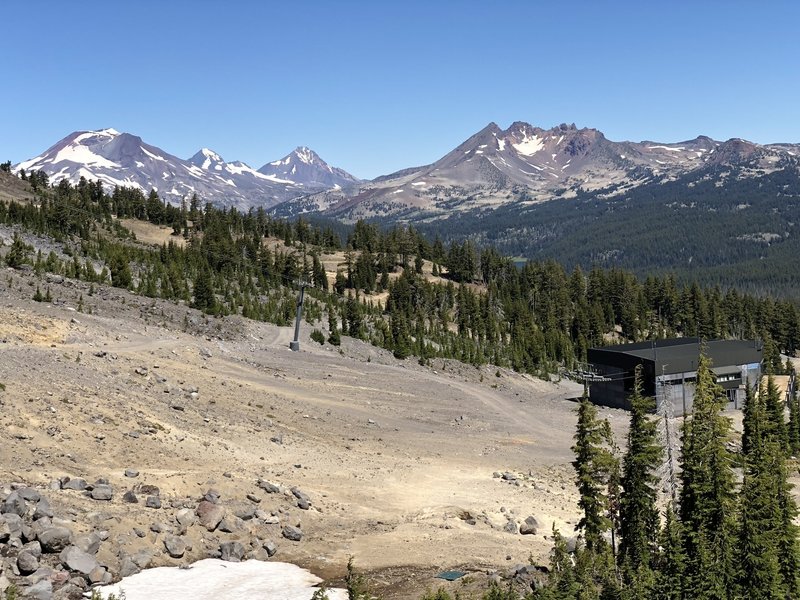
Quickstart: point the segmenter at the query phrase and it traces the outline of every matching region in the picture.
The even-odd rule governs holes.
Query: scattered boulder
[[[33,600],[52,600],[53,588],[52,582],[48,579],[42,579],[26,589],[23,593],[25,598],[29,598]]]
[[[537,519],[533,516],[528,516],[524,522],[520,524],[519,530],[520,534],[525,535],[533,535],[537,534],[540,525]]]
[[[55,515],[47,498],[43,497],[37,502],[33,517],[35,521],[44,517],[51,518]]]
[[[0,513],[7,514],[15,514],[21,517],[27,513],[27,504],[24,498],[23,499],[17,491],[12,491],[6,498],[0,506]]]
[[[135,478],[139,476],[139,471],[135,469],[126,469],[124,473],[125,477],[131,478]]]
[[[91,555],[85,552],[76,546],[69,546],[60,553],[59,557],[62,563],[71,570],[87,576],[95,569],[99,566],[97,560]]]
[[[260,479],[257,482],[257,486],[262,489],[266,492],[270,494],[274,494],[281,493],[281,488],[277,485],[267,481]]]
[[[27,575],[36,571],[39,567],[39,560],[34,554],[26,550],[22,550],[17,557],[17,566],[21,574]]]
[[[141,569],[134,561],[130,556],[125,555],[121,558],[120,565],[119,574],[121,578],[124,578],[134,574],[139,573]]]
[[[43,552],[48,553],[58,553],[70,545],[72,537],[72,533],[67,527],[56,526],[44,530],[37,536]]]
[[[138,499],[135,493],[131,490],[127,490],[123,495],[122,500],[126,503],[138,503]]]
[[[173,535],[167,535],[164,540],[164,545],[169,555],[173,558],[181,558],[185,554],[186,546],[185,541],[181,537]]]
[[[209,531],[214,531],[224,517],[226,512],[225,507],[205,500],[203,500],[198,505],[196,511],[200,524]]]
[[[194,511],[187,508],[179,510],[176,514],[176,519],[178,523],[182,526],[187,527],[192,525],[196,522],[197,518]]]
[[[217,529],[225,533],[233,533],[240,530],[242,528],[241,524],[241,520],[234,516],[227,515],[220,522]]]
[[[267,554],[269,558],[275,555],[277,551],[277,546],[273,541],[269,540],[263,543],[263,547]]]
[[[82,478],[78,478],[70,479],[68,477],[66,482],[62,482],[62,489],[65,489],[81,491],[86,490],[88,485],[86,481]]]
[[[16,491],[19,496],[24,500],[30,502],[36,503],[41,499],[41,495],[35,488],[27,487],[23,487]]]
[[[282,533],[283,537],[291,541],[298,542],[302,540],[303,533],[299,527],[289,525],[283,527]]]
[[[310,497],[300,489],[296,487],[292,487],[291,491],[297,500],[297,505],[300,509],[305,510],[309,510],[311,502]]]
[[[239,542],[234,541],[232,542],[225,542],[220,545],[220,556],[223,561],[234,562],[240,562],[245,554],[245,547]]]
[[[74,545],[88,554],[95,555],[99,550],[101,542],[100,536],[95,532],[89,534],[77,536],[74,541]]]
[[[216,504],[219,502],[221,495],[217,490],[213,489],[209,489],[204,496],[204,500],[214,504]]]
[[[136,488],[137,492],[143,495],[147,495],[160,496],[160,490],[157,486],[150,484],[139,484]]]
[[[518,527],[515,521],[511,520],[510,520],[505,524],[504,528],[504,532],[505,531],[512,534],[516,534],[519,532]]]
[[[93,487],[91,493],[91,497],[96,500],[103,501],[110,501],[113,496],[113,489],[111,485],[107,484],[98,484]]]
[[[161,501],[159,496],[148,496],[145,503],[146,507],[154,509],[160,509],[162,505]]]

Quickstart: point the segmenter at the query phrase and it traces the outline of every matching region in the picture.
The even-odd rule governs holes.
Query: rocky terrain
[[[553,524],[570,533],[577,514],[570,466],[575,386],[549,383],[501,370],[437,361],[427,368],[346,337],[340,350],[308,341],[309,326],[303,325],[300,353],[287,350],[292,330],[235,318],[211,319],[180,305],[142,298],[121,290],[55,278],[39,280],[32,274],[7,269],[0,272],[0,421],[3,582],[42,591],[40,597],[65,597],[79,589],[150,566],[186,564],[207,557],[275,559],[299,564],[332,581],[342,576],[349,556],[388,598],[413,598],[437,581],[431,577],[444,568],[462,568],[476,584],[531,557],[546,563]],[[52,303],[36,303],[30,299],[37,285],[51,293]],[[608,411],[615,424],[624,426],[625,414]]]

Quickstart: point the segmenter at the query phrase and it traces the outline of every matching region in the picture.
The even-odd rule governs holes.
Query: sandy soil
[[[553,384],[497,368],[477,368],[439,360],[424,368],[412,360],[397,361],[384,351],[345,337],[341,349],[315,344],[307,338],[312,326],[303,325],[300,353],[288,351],[292,330],[235,318],[208,319],[184,306],[140,297],[100,285],[93,296],[82,282],[49,283],[6,269],[0,274],[0,396],[0,481],[24,481],[41,486],[58,476],[107,477],[120,491],[131,485],[122,474],[127,467],[140,470],[140,481],[158,485],[164,499],[196,497],[212,486],[226,498],[243,498],[249,493],[266,496],[255,484],[258,477],[303,489],[312,497],[312,511],[286,507],[289,517],[301,521],[306,535],[301,544],[281,543],[277,559],[295,562],[330,580],[342,576],[349,555],[388,598],[414,598],[439,582],[431,577],[441,569],[460,568],[475,572],[473,580],[529,559],[547,562],[552,524],[570,535],[578,514],[570,464],[575,403],[569,400],[581,391],[572,383]],[[105,523],[121,541],[137,523],[146,525],[154,518],[139,505],[125,505],[117,498],[102,508],[111,520]],[[542,524],[537,535],[512,534],[503,530],[509,519],[520,522],[532,514]],[[628,416],[619,411],[600,409],[622,436]],[[37,284],[51,289],[53,304],[36,303],[30,299]],[[492,475],[504,472],[517,474],[516,483]],[[79,296],[91,314],[76,312]],[[199,548],[185,560],[202,559]],[[159,564],[175,564],[166,556]]]

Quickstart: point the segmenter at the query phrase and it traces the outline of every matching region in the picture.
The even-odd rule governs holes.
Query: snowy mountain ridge
[[[201,200],[244,209],[254,206],[271,207],[283,201],[313,192],[354,184],[359,180],[345,171],[330,166],[309,148],[301,147],[284,157],[278,166],[269,163],[257,170],[240,161],[226,162],[219,154],[204,147],[186,161],[144,142],[139,136],[108,129],[73,132],[38,156],[15,165],[14,171],[44,170],[53,184],[65,179],[77,184],[81,177],[101,181],[106,187],[125,186],[141,189],[145,194],[154,188],[162,198],[174,203],[196,194]]]

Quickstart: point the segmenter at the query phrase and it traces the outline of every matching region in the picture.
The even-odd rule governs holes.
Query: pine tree
[[[683,583],[686,563],[687,558],[683,548],[683,540],[684,534],[682,525],[675,512],[674,508],[670,503],[665,510],[665,524],[659,535],[659,545],[660,549],[656,565],[656,580],[654,597],[660,600],[681,600],[687,597],[684,593]]]
[[[341,339],[334,307],[330,303],[327,310],[328,314],[328,322],[329,334],[328,341],[332,346],[339,346],[341,343]]]
[[[578,418],[575,436],[575,443],[572,449],[576,457],[572,464],[576,473],[578,490],[580,495],[579,507],[584,513],[575,529],[582,530],[587,550],[596,551],[606,544],[602,534],[611,528],[612,524],[606,513],[608,506],[607,497],[604,491],[615,459],[608,448],[611,440],[610,426],[607,421],[599,421],[596,408],[590,401],[585,392],[577,410]]]
[[[796,379],[795,374],[795,384],[789,399],[789,415],[788,432],[787,434],[790,454],[795,457],[800,456],[800,403],[798,399]]]
[[[213,284],[209,270],[202,266],[198,271],[197,275],[194,281],[193,290],[193,307],[203,311],[209,314],[213,314],[217,308],[217,303],[213,288]]]
[[[652,400],[642,396],[641,366],[636,366],[634,388],[631,400],[631,412],[627,451],[623,461],[622,492],[620,500],[620,530],[622,538],[617,562],[622,566],[627,581],[644,583],[653,579],[650,571],[654,565],[654,556],[659,528],[659,514],[656,506],[657,494],[655,487],[657,480],[655,473],[660,463],[663,452],[657,441],[657,423],[648,416],[652,406]]]
[[[736,582],[734,565],[734,523],[735,503],[732,459],[726,447],[729,438],[730,421],[720,413],[728,400],[723,391],[714,381],[709,359],[702,353],[698,364],[692,416],[685,423],[682,438],[682,486],[680,499],[681,519],[684,530],[684,550],[687,557],[683,588],[692,591],[692,597],[698,600],[726,600],[734,596]]]
[[[754,600],[775,600],[782,597],[777,548],[776,530],[781,515],[776,500],[776,478],[773,472],[777,461],[783,461],[778,443],[771,429],[765,401],[767,393],[763,390],[752,398],[748,421],[745,423],[748,449],[744,456],[744,477],[740,494],[741,504],[739,543],[739,555],[740,561],[739,584],[742,595],[746,598]]]
[[[780,396],[780,392],[772,376],[768,376],[765,391],[765,409],[767,421],[767,428],[783,453],[788,454],[788,433],[784,417],[784,403]]]

